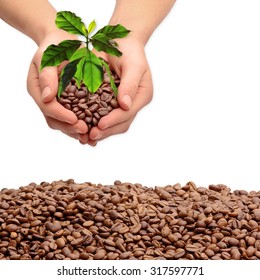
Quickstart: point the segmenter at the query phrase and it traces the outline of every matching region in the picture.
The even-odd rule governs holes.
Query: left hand
[[[140,110],[151,101],[153,93],[153,87],[151,73],[145,54],[144,45],[131,35],[126,38],[118,40],[119,48],[123,54],[120,58],[101,53],[96,54],[102,57],[109,63],[110,67],[114,70],[121,80],[118,93],[118,100],[120,107],[112,111],[106,116],[101,119],[97,127],[92,128],[89,134],[89,139],[93,141],[99,141],[113,135],[126,132],[129,128],[135,117]]]

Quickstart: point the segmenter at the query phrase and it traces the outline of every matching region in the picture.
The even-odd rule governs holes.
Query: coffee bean
[[[99,108],[97,111],[100,116],[103,117],[101,116],[106,116],[109,112],[110,111],[106,108]]]
[[[62,228],[60,222],[56,221],[52,222],[54,223],[48,222],[45,224],[47,229],[48,229],[52,232],[54,233],[61,229]]]
[[[249,246],[246,251],[246,255],[249,257],[251,257],[255,254],[256,250],[256,248],[252,246]]]
[[[161,188],[146,188],[139,184],[123,183],[117,180],[113,185],[105,186],[88,183],[82,184],[77,184],[72,180],[49,183],[33,184],[17,190],[9,190],[3,189],[0,193],[0,212],[0,259],[90,259],[107,259],[111,260],[122,259],[186,259],[190,260],[223,259],[260,259],[260,230],[256,211],[259,207],[260,200],[257,193],[237,191],[233,192],[223,185],[211,186],[211,188],[196,188],[195,184],[188,184],[182,187],[178,184]],[[32,210],[28,210],[28,201],[31,201]],[[233,209],[231,213],[228,209]]]
[[[163,227],[163,228],[161,232],[162,236],[164,237],[168,237],[170,235],[171,231],[171,229],[167,226]]]
[[[9,232],[13,232],[17,231],[18,227],[16,224],[9,224],[6,226],[6,230]]]
[[[106,250],[102,249],[98,251],[97,251],[95,255],[93,257],[94,260],[101,260],[105,257],[107,253],[106,254]]]
[[[183,257],[183,255],[184,257],[186,253],[184,249],[178,248],[178,250],[177,248],[173,257],[176,259],[179,259]]]
[[[96,103],[95,103],[89,107],[89,111],[92,113],[96,112],[99,107],[100,106]]]
[[[128,251],[121,253],[119,256],[120,259],[129,259],[132,254],[132,252]]]
[[[239,244],[239,240],[235,238],[231,238],[233,237],[229,238],[228,239],[228,244],[231,246],[238,246]]]
[[[56,241],[56,243],[58,247],[58,248],[62,249],[66,244],[65,239],[63,238],[58,238]]]
[[[108,108],[108,104],[106,102],[102,101],[100,101],[99,104],[104,108]],[[110,103],[111,103],[111,102],[110,101]]]
[[[110,76],[106,73],[104,73],[104,83],[109,84],[110,82]]]
[[[71,242],[72,247],[73,246],[77,246],[82,244],[84,242],[84,238],[82,237],[76,239],[72,241]]]
[[[88,124],[92,123],[92,117],[86,117],[85,120],[86,123]]]
[[[98,119],[94,118],[96,117],[93,117],[92,122],[93,126],[97,126],[98,122]]]
[[[67,92],[70,93],[75,93],[77,88],[76,87],[75,85],[69,85],[66,89]]]
[[[88,107],[86,103],[79,103],[78,105],[78,109],[79,108],[83,110],[88,110]]]
[[[93,115],[94,118],[98,120],[100,120],[101,117],[98,112],[94,112]]]
[[[59,100],[59,102],[63,105],[67,104],[71,104],[71,100],[67,99],[61,97]]]
[[[86,117],[85,113],[82,113],[78,115],[78,119],[82,120]]]
[[[209,189],[214,191],[219,192],[221,191],[221,186],[217,185],[209,185]]]
[[[86,92],[82,90],[79,90],[75,92],[75,96],[80,99],[83,98],[87,97],[86,96]]]
[[[10,205],[6,202],[4,201],[0,203],[0,209],[4,209],[5,210],[9,209]]]
[[[94,93],[90,93],[87,88],[83,83],[80,88],[78,88],[73,78],[70,83],[67,87],[66,90],[62,93],[60,98],[57,99],[66,109],[71,110],[77,115],[78,119],[84,120],[88,126],[89,132],[93,126],[97,126],[99,121],[101,117],[105,116],[111,111],[115,108],[118,108],[119,106],[113,91],[108,80],[110,80],[110,76],[106,73],[106,69],[104,69],[104,79],[102,84],[100,88]],[[92,113],[96,113],[94,119],[85,118],[80,110],[84,110],[87,117],[92,117]],[[120,84],[120,80],[115,73],[112,75],[116,78],[116,83],[117,87]],[[98,108],[103,110],[99,110],[97,113]]]
[[[256,221],[259,222],[260,222],[260,209],[255,209],[253,210],[253,214],[254,216]]]
[[[186,251],[191,252],[195,252],[199,250],[199,249],[196,245],[188,244],[185,246]]]

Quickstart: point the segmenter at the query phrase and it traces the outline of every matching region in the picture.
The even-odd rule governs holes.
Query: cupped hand
[[[58,130],[78,140],[83,144],[95,145],[96,141],[89,139],[87,126],[84,121],[78,120],[76,115],[71,111],[66,109],[57,101],[56,97],[58,89],[58,76],[63,66],[55,67],[47,67],[40,71],[41,60],[43,53],[48,46],[52,44],[57,44],[64,40],[71,39],[77,39],[75,36],[61,30],[57,30],[50,33],[46,36],[40,45],[31,62],[27,78],[27,87],[28,91],[42,112],[50,128]]]
[[[113,135],[123,133],[127,131],[139,111],[151,101],[153,93],[153,87],[151,73],[146,57],[144,49],[144,45],[133,36],[129,35],[128,37],[118,40],[119,48],[123,54],[120,58],[101,53],[97,54],[107,60],[111,67],[121,79],[120,85],[118,91],[118,100],[120,107],[112,111],[106,116],[101,118],[97,127],[92,128],[89,134],[89,140],[94,141],[99,141]]]

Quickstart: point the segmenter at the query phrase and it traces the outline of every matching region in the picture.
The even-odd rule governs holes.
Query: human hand
[[[58,88],[58,77],[63,65],[56,67],[47,67],[40,71],[41,60],[44,51],[50,44],[57,44],[62,41],[68,39],[77,39],[75,36],[61,30],[57,30],[49,33],[45,37],[34,56],[30,65],[27,80],[27,87],[28,91],[42,112],[49,127],[53,129],[59,130],[71,137],[72,137],[78,140],[83,144],[95,145],[96,141],[90,140],[88,136],[88,128],[85,122],[77,119],[77,116],[71,111],[64,108],[56,99]]]
[[[118,94],[118,100],[120,107],[112,111],[106,116],[101,118],[97,127],[92,128],[89,134],[89,141],[99,141],[113,135],[126,132],[129,128],[135,117],[140,110],[151,101],[153,93],[152,79],[150,69],[145,56],[144,45],[137,39],[133,36],[129,36],[126,38],[118,40],[120,50],[123,54],[120,58],[101,53],[97,54],[107,60],[111,67],[121,79]]]

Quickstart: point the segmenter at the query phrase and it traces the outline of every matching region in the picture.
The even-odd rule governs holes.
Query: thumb
[[[58,89],[58,71],[57,67],[47,67],[39,71],[39,83],[41,90],[42,95],[41,97],[43,102],[47,103],[51,101],[56,97]]]
[[[135,67],[129,66],[131,67],[126,67],[122,69],[122,72],[121,79],[118,91],[118,101],[121,108],[125,110],[130,110],[132,106],[133,101],[138,91],[139,84],[141,80],[143,73],[143,72],[140,68],[138,69]]]

